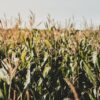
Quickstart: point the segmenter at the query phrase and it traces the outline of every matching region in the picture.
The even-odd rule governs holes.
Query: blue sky
[[[22,18],[27,21],[27,17],[28,18],[30,13],[29,10],[33,11],[34,14],[35,12],[36,18],[37,23],[41,21],[46,21],[46,18],[49,13],[54,19],[62,22],[62,23],[66,20],[64,19],[68,19],[73,16],[75,17],[76,24],[77,22],[80,25],[83,21],[83,17],[88,21],[92,20],[94,23],[95,24],[100,24],[100,0],[0,0],[0,18],[3,18],[4,14],[5,13],[8,18],[13,17],[13,18],[17,17],[17,14],[20,13],[21,13]]]

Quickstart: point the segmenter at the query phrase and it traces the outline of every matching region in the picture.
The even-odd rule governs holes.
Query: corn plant
[[[57,27],[53,19],[51,20],[50,21],[48,16],[48,21],[46,24],[46,28],[48,29],[42,30],[36,29],[32,29],[33,25],[30,21],[31,26],[31,30],[27,28],[25,29],[21,29],[20,27],[9,29],[4,29],[0,30],[0,99],[5,99],[5,100],[9,99],[16,100],[71,100],[69,99],[74,100],[72,99],[79,100],[99,100],[100,96],[100,33],[99,35],[100,30],[89,30],[91,29],[77,30],[71,26],[67,28],[63,29]],[[29,19],[33,20],[32,18]],[[49,22],[52,21],[52,23]],[[6,34],[6,36],[3,35]]]

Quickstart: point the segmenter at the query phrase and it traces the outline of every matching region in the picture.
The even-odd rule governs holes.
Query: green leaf
[[[0,99],[4,99],[4,98],[1,88],[0,91]]]
[[[46,77],[51,69],[51,67],[49,66],[45,66],[44,70],[43,71],[43,76]]]
[[[24,49],[21,55],[21,59],[23,63],[25,62],[25,58],[27,53],[26,49],[25,51]]]
[[[30,82],[30,76],[31,78],[30,73],[30,67],[27,68],[26,80],[24,84],[24,89],[26,89],[26,88]]]
[[[52,46],[50,42],[49,43],[49,39],[48,41],[46,38],[45,43],[48,48],[51,48]]]
[[[94,84],[92,85],[96,85],[96,78],[92,71],[91,70],[91,66],[85,62],[83,62],[84,66],[85,67],[83,67],[85,71],[88,76],[89,80]]]

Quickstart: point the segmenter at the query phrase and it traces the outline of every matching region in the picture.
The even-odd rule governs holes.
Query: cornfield
[[[31,29],[31,30],[27,28],[22,29],[18,26],[14,28],[8,29],[1,28],[0,31],[0,100],[99,100],[100,96],[100,31],[99,29],[93,30],[95,29],[89,29],[89,28],[82,30],[78,30],[73,27],[66,27],[65,29],[57,28],[54,26],[50,27],[50,23],[46,23],[46,29],[42,30],[38,29]]]

